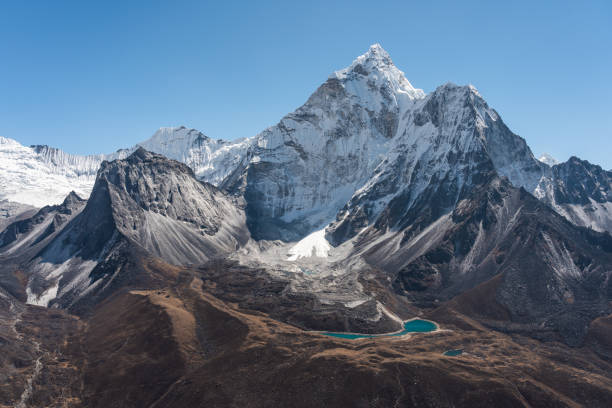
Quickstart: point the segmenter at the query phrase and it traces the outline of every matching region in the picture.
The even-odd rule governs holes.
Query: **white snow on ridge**
[[[253,139],[240,139],[232,141],[226,141],[219,139],[213,139],[196,130],[181,126],[179,127],[167,127],[161,128],[149,139],[137,145],[145,149],[187,164],[194,172],[198,179],[217,185],[235,169],[244,159]]]
[[[551,167],[560,163],[559,161],[549,154],[547,153],[543,153],[537,160],[550,166],[552,166]]]
[[[301,258],[316,257],[324,258],[328,257],[331,246],[325,237],[325,228],[314,232],[305,237],[294,245],[293,247],[288,250],[289,254],[288,261],[295,261]]]
[[[95,173],[78,173],[69,167],[62,168],[44,160],[33,148],[23,146],[14,140],[0,137],[0,200],[4,199],[14,202],[40,207],[47,205],[61,203],[70,191],[75,191],[79,196],[87,197],[92,189],[95,178]]]
[[[59,286],[59,281],[54,285],[50,287],[41,294],[37,295],[31,291],[30,287],[26,288],[27,299],[26,303],[28,304],[42,306],[47,307],[50,301],[56,298]]]
[[[545,233],[541,233],[549,250],[544,260],[547,263],[553,268],[558,277],[563,279],[568,278],[579,278],[581,275],[581,269],[576,266],[570,253],[563,243],[556,243]]]
[[[212,139],[198,131],[182,127],[160,128],[151,138],[128,149],[121,150],[114,153],[83,156],[69,154],[57,149],[45,146],[27,147],[12,139],[0,137],[0,199],[37,207],[60,204],[69,192],[74,191],[81,197],[87,198],[92,190],[98,169],[102,161],[126,158],[139,146],[172,159],[180,161],[188,165],[199,179],[217,185],[232,171],[239,166],[246,155],[252,139],[242,139],[230,142]]]
[[[0,201],[5,200],[37,207],[60,204],[71,191],[75,191],[81,198],[87,198],[92,190],[99,165],[104,160],[110,160],[126,157],[130,152],[129,150],[121,151],[108,155],[89,155],[85,156],[68,154],[59,149],[43,146],[24,146],[12,139],[0,137]]]
[[[347,80],[350,75],[355,72],[361,72],[365,74],[362,80],[358,80],[358,78],[351,78],[347,85],[347,91],[359,97],[363,101],[371,100],[373,94],[369,90],[372,84],[380,85],[384,83],[391,85],[393,96],[405,97],[410,100],[417,99],[421,99],[425,97],[425,92],[421,89],[414,88],[411,83],[407,80],[403,72],[394,65],[388,53],[378,44],[373,44],[366,53],[356,58],[351,65],[341,70],[334,72],[330,77],[342,80]]]
[[[591,203],[586,205],[574,204],[566,204],[560,205],[555,202],[550,203],[557,212],[577,225],[587,227],[599,232],[612,231],[612,202],[599,203],[592,199],[589,199]]]

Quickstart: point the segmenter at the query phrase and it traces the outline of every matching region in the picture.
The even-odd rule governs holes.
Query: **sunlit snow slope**
[[[26,147],[11,139],[0,137],[0,200],[6,200],[41,207],[47,205],[60,204],[71,190],[83,197],[87,197],[92,189],[98,167],[105,156],[101,155],[83,156],[71,155],[61,151],[43,146]]]

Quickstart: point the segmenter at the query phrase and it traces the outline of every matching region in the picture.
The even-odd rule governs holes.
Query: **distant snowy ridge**
[[[0,201],[4,200],[36,207],[60,204],[71,190],[83,197],[88,197],[94,184],[97,172],[102,162],[125,158],[140,146],[146,149],[185,163],[191,167],[198,178],[216,185],[220,183],[244,158],[249,145],[247,139],[229,142],[211,139],[198,131],[181,126],[172,128],[160,128],[151,138],[128,149],[123,149],[111,154],[83,155],[73,155],[56,148],[40,145],[26,147],[12,139],[0,137]]]
[[[560,163],[559,161],[549,154],[547,153],[543,153],[538,159],[539,161],[548,165],[551,166],[551,167]]]
[[[86,198],[92,189],[98,167],[102,160],[111,156],[102,155],[82,156],[68,154],[60,150],[43,146],[26,147],[11,139],[0,136],[0,200],[6,200],[18,203],[39,207],[61,203],[71,190]]]
[[[588,227],[598,231],[605,231],[612,232],[612,172],[605,170],[598,166],[576,157],[572,157],[565,162],[547,168],[534,192],[535,196],[548,204],[558,212],[576,225]]]
[[[184,163],[191,167],[197,177],[214,185],[219,185],[244,159],[252,139],[240,139],[233,141],[226,141],[219,139],[212,139],[196,129],[192,129],[182,126],[178,127],[167,127],[161,128],[149,139],[138,144],[147,150],[161,154],[167,157]]]

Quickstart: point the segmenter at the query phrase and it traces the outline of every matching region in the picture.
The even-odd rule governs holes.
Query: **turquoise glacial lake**
[[[453,350],[449,350],[444,352],[443,354],[446,356],[457,356],[462,354],[463,352],[463,350],[459,349],[455,349]]]
[[[380,337],[386,337],[401,336],[408,333],[419,332],[431,332],[437,330],[437,325],[431,321],[416,319],[404,322],[402,331],[393,333],[383,334],[359,334],[353,333],[331,332],[324,332],[321,334],[328,336],[346,339],[377,338]]]

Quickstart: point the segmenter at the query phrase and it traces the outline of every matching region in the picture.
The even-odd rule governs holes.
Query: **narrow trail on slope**
[[[42,370],[43,365],[41,361],[42,355],[40,355],[36,360],[34,370],[31,376],[27,379],[26,385],[18,403],[13,406],[16,408],[27,408],[27,402],[31,396],[33,391],[33,384],[39,375]],[[37,353],[40,353],[40,342],[34,342]]]
[[[42,357],[40,343],[36,341],[33,341],[35,351],[38,356],[35,362],[34,369],[31,375],[27,380],[19,401],[14,406],[14,408],[27,408],[27,402],[31,397],[33,390],[33,385],[43,368]],[[19,341],[23,341],[23,334],[17,330],[17,326],[22,320],[23,310],[15,311],[16,308],[13,302],[10,302],[9,312],[14,313],[14,318],[11,327]]]

